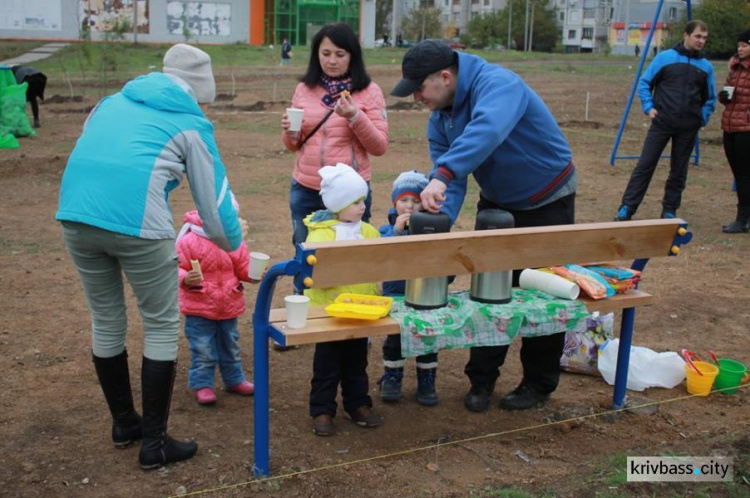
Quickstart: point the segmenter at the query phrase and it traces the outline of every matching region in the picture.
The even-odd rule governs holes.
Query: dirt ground
[[[437,385],[441,400],[435,408],[420,407],[414,399],[415,375],[409,361],[405,383],[405,399],[393,406],[379,402],[375,383],[381,372],[381,339],[375,339],[369,354],[371,393],[385,423],[375,430],[365,430],[338,416],[333,438],[314,437],[306,411],[313,347],[271,354],[271,459],[274,481],[253,481],[253,399],[219,393],[217,406],[199,407],[187,387],[188,348],[184,336],[180,338],[179,366],[169,423],[172,436],[197,439],[199,451],[194,459],[146,474],[137,467],[138,446],[116,451],[109,440],[110,418],[90,360],[90,321],[79,282],[62,244],[58,224],[53,220],[63,168],[94,98],[75,101],[65,98],[67,86],[53,86],[47,94],[59,96],[41,107],[42,126],[36,139],[21,139],[21,149],[0,152],[0,312],[0,368],[5,379],[0,394],[0,484],[3,496],[108,497],[157,496],[421,496],[437,497],[500,496],[503,488],[516,488],[537,496],[750,496],[749,392],[688,399],[684,386],[628,394],[633,404],[651,404],[652,410],[610,414],[612,388],[599,378],[564,373],[559,389],[544,408],[519,414],[497,410],[497,399],[515,387],[521,376],[517,345],[512,348],[489,413],[469,414],[461,403],[469,384],[463,373],[467,351],[441,353]],[[701,167],[691,169],[680,215],[689,222],[695,237],[677,258],[657,258],[647,266],[641,288],[658,296],[655,305],[637,311],[634,344],[660,351],[688,348],[705,355],[711,348],[720,356],[750,363],[748,265],[749,235],[722,235],[721,224],[732,220],[736,199],[731,190],[732,177],[723,154],[716,115],[701,136]],[[209,112],[232,185],[250,225],[250,248],[268,253],[277,261],[293,256],[287,196],[293,157],[281,146],[278,123],[299,69],[251,71],[236,75],[236,96],[221,98]],[[546,100],[571,143],[580,178],[577,206],[577,222],[610,221],[635,162],[623,159],[610,169],[609,156],[633,75],[620,69],[594,77],[575,64],[510,64]],[[428,114],[405,101],[388,97],[391,146],[386,156],[373,159],[374,225],[385,223],[392,179],[404,169],[430,170],[424,131]],[[625,457],[648,455],[735,456],[735,483],[707,485],[625,483]],[[140,400],[140,360],[143,335],[132,299],[128,345],[136,403]],[[638,155],[647,124],[635,108],[619,152]],[[667,164],[663,162],[637,218],[658,217]],[[241,325],[246,370],[252,376],[252,334],[249,312]],[[373,78],[388,92],[398,77],[397,65],[373,68]],[[172,197],[176,224],[192,205],[186,183]],[[473,227],[474,188],[455,231]],[[292,286],[283,280],[276,290],[276,305]],[[257,286],[245,293],[251,310]],[[229,89],[228,75],[221,76],[220,92]],[[725,63],[717,62],[720,83]],[[588,93],[589,116],[584,113]]]

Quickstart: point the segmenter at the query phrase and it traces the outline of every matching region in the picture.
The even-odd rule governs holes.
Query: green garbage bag
[[[19,143],[17,139],[13,135],[8,133],[4,135],[0,134],[0,149],[14,149],[19,148]]]
[[[10,133],[17,137],[35,136],[36,134],[29,121],[26,111],[26,92],[28,84],[25,82],[19,85],[9,85],[0,89],[0,134],[5,133]]]

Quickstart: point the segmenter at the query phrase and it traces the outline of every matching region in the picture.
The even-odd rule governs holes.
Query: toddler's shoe
[[[195,390],[195,394],[196,400],[200,405],[211,405],[217,402],[217,398],[215,393],[212,388],[207,387]]]
[[[367,428],[371,428],[379,426],[382,420],[380,416],[376,415],[370,406],[364,405],[349,413],[350,419],[359,426]]]
[[[254,384],[246,380],[241,383],[235,386],[225,387],[225,391],[230,393],[237,394],[244,396],[250,396],[254,394]]]

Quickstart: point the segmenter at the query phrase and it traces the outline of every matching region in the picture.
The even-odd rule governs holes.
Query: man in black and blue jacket
[[[683,40],[671,49],[663,51],[656,56],[639,81],[638,94],[642,104],[643,111],[652,121],[638,162],[630,178],[615,220],[620,221],[630,220],[643,200],[661,155],[668,142],[672,141],[670,169],[662,202],[661,218],[674,218],[681,203],[682,193],[685,187],[690,157],[699,129],[707,124],[715,108],[716,98],[713,67],[701,52],[708,38],[708,27],[703,21],[695,20],[687,23],[683,35]]]
[[[402,62],[403,77],[390,94],[404,98],[410,95],[432,111],[427,128],[430,155],[433,165],[429,183],[421,193],[422,207],[428,211],[446,213],[454,223],[465,201],[469,177],[473,176],[481,189],[476,210],[501,209],[512,214],[516,227],[574,224],[577,176],[568,142],[541,97],[514,72],[470,54],[455,52],[440,40],[424,40],[407,51]],[[501,399],[499,407],[509,410],[522,410],[540,406],[558,386],[560,374],[559,361],[564,345],[564,333],[523,339],[520,356],[523,367],[523,379],[516,389]],[[472,347],[465,372],[472,386],[463,401],[468,410],[478,412],[487,410],[509,346]],[[515,271],[513,281],[517,285],[519,271]]]

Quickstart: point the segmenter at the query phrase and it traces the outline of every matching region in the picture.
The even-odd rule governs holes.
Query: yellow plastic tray
[[[389,297],[367,295],[348,293],[343,293],[338,296],[333,304],[328,305],[325,309],[326,313],[330,316],[355,319],[374,320],[387,316],[390,310],[393,299]]]

